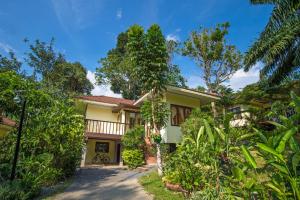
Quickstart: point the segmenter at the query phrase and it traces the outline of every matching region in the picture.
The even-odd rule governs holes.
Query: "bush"
[[[17,180],[12,182],[8,181],[0,184],[0,196],[1,200],[23,200],[30,199],[33,195],[29,187],[28,189],[21,181]]]
[[[213,121],[212,117],[208,114],[203,112],[198,108],[197,109],[193,109],[189,117],[181,124],[181,128],[182,132],[184,135],[188,135],[195,139],[200,127],[204,125],[203,123],[203,119],[207,119],[210,123],[211,122]]]
[[[223,191],[228,187],[228,182],[225,177],[231,174],[231,166],[233,158],[239,155],[238,149],[231,148],[231,147],[240,145],[246,139],[254,134],[249,135],[247,130],[230,128],[228,116],[225,118],[222,128],[215,124],[211,117],[203,113],[199,110],[195,110],[182,126],[183,134],[183,139],[181,144],[177,145],[177,151],[166,159],[164,167],[164,180],[174,184],[180,184],[187,193],[189,195],[197,191],[202,191],[202,194],[206,193],[207,199],[210,199],[219,195],[224,195]]]
[[[122,157],[126,165],[131,169],[137,168],[138,167],[144,164],[144,155],[143,151],[137,149],[133,150],[127,150],[125,149],[122,153]]]
[[[83,145],[84,123],[83,116],[78,114],[74,106],[74,102],[69,99],[56,96],[56,94],[40,88],[36,85],[32,84],[26,84],[20,80],[19,84],[28,86],[24,91],[24,95],[27,99],[26,114],[26,120],[23,127],[16,173],[15,185],[10,186],[6,184],[11,171],[12,158],[14,154],[15,145],[17,134],[15,130],[6,135],[0,142],[0,182],[1,186],[0,199],[8,199],[11,197],[6,192],[14,193],[12,199],[31,199],[39,193],[41,187],[51,185],[73,174],[81,159],[81,154]],[[4,92],[0,90],[0,105],[6,101],[2,96]],[[0,81],[0,83],[0,89],[2,86]]]
[[[126,149],[139,149],[143,150],[145,147],[145,142],[144,137],[145,133],[144,128],[143,126],[137,126],[133,128],[128,130],[123,136],[122,139],[122,144],[125,150]]]

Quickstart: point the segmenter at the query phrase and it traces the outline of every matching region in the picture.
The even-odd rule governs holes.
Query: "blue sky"
[[[65,54],[68,60],[81,62],[89,71],[89,78],[93,80],[93,74],[100,58],[105,57],[107,51],[115,46],[117,34],[126,30],[130,25],[137,24],[142,25],[146,30],[151,24],[156,23],[160,25],[166,38],[183,41],[188,37],[190,32],[200,27],[211,27],[219,23],[228,21],[231,25],[227,41],[237,46],[240,51],[245,52],[250,45],[258,36],[263,29],[270,15],[272,7],[263,5],[251,5],[248,0],[144,0],[126,0],[121,1],[113,0],[45,0],[40,1],[26,0],[11,0],[7,1],[1,0],[0,15],[0,53],[5,55],[9,49],[13,49],[21,60],[28,48],[22,41],[25,37],[32,41],[36,39],[47,41],[53,36],[56,41],[56,49]],[[201,77],[201,70],[189,59],[177,55],[173,62],[180,65],[183,74],[191,87],[203,84]],[[258,76],[258,70],[255,68],[248,73],[238,71],[228,83],[235,89],[242,87],[246,84],[256,81]],[[107,87],[97,87],[93,94],[109,94]]]

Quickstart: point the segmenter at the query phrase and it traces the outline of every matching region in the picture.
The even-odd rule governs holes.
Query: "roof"
[[[1,116],[0,117],[0,124],[1,124],[13,127],[14,125],[15,127],[16,123],[14,120]]]
[[[216,93],[203,91],[199,91],[194,89],[186,88],[181,88],[187,90],[187,91],[191,91],[206,95],[212,95],[210,96],[220,97],[220,95]],[[170,87],[176,88],[180,88],[181,87],[169,86]]]
[[[86,101],[99,102],[97,103],[105,104],[109,106],[118,106],[122,105],[126,107],[135,108],[137,107],[139,103],[143,101],[149,94],[149,92],[144,95],[145,96],[140,97],[137,101],[121,98],[105,96],[101,95],[102,96],[80,96],[76,98]],[[205,101],[211,101],[219,99],[219,95],[213,93],[201,92],[194,90],[183,88],[172,86],[167,86],[167,91],[172,92],[183,94],[204,98]]]
[[[214,93],[202,92],[197,91],[195,90],[184,88],[174,86],[170,86],[170,85],[166,87],[166,91],[169,92],[177,94],[189,96],[199,98],[201,98],[204,104],[209,103],[207,102],[215,101],[220,99],[220,96]],[[147,93],[136,101],[135,101],[134,105],[138,105],[146,99],[151,92],[149,92]]]
[[[76,98],[89,101],[101,102],[104,103],[112,104],[116,104],[120,105],[118,104],[127,105],[132,105],[134,104],[134,100],[124,99],[125,98],[120,98],[105,96],[101,95],[103,96],[80,96]]]

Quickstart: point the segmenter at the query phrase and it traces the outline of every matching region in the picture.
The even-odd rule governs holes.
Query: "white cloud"
[[[259,73],[261,66],[262,68],[262,63],[258,63],[247,72],[243,72],[245,71],[242,69],[238,70],[231,78],[228,82],[228,84],[232,89],[236,91],[241,89],[250,84],[257,82],[259,79]]]
[[[121,19],[123,15],[122,9],[118,9],[116,15],[117,19]]]
[[[16,50],[8,44],[0,42],[0,48],[2,49],[7,53],[12,52],[10,51],[16,52]]]
[[[178,42],[180,41],[180,37],[177,35],[173,34],[169,34],[166,36],[166,40],[168,41],[172,40]]]
[[[92,95],[97,95],[97,96],[101,95],[115,97],[121,97],[121,95],[120,94],[116,94],[112,91],[110,89],[110,85],[100,85],[102,86],[96,85],[96,82],[95,73],[88,70],[87,75],[87,77],[91,82],[94,86],[94,89],[91,91]]]

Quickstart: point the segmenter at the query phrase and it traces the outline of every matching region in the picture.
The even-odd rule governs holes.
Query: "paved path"
[[[137,178],[143,174],[136,171],[132,171],[121,169],[95,168],[83,168],[75,178],[74,182],[64,192],[60,194],[55,197],[56,200],[120,200],[152,200],[151,196],[146,193],[137,181]]]

